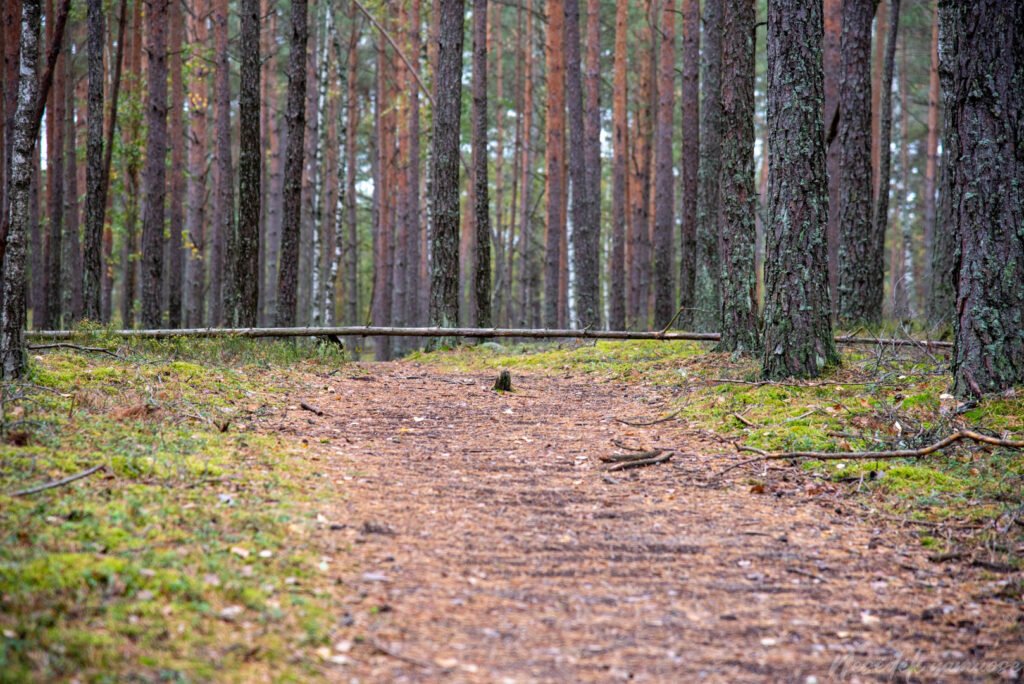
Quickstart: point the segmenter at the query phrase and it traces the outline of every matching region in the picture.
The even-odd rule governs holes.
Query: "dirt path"
[[[1023,614],[1012,602],[993,597],[1000,576],[981,569],[934,563],[907,533],[861,521],[835,497],[810,487],[791,469],[776,471],[772,494],[752,492],[742,473],[718,489],[692,486],[733,457],[712,439],[693,434],[680,421],[632,428],[614,419],[657,415],[665,397],[654,389],[569,377],[516,375],[510,396],[490,392],[492,376],[454,375],[429,366],[398,363],[346,367],[301,398],[326,411],[323,417],[292,409],[271,428],[305,437],[337,488],[337,499],[323,502],[324,531],[337,552],[332,565],[349,612],[339,617],[337,666],[327,672],[338,681],[612,681],[868,681],[889,676],[902,659],[920,668],[913,681],[981,681],[1000,677],[999,663],[1024,659]],[[621,451],[612,440],[640,448],[663,447],[678,450],[669,464],[608,475],[596,457]]]

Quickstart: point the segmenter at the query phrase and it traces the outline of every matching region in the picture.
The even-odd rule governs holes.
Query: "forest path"
[[[1024,659],[1018,609],[991,598],[994,576],[978,568],[934,563],[906,531],[865,521],[792,469],[777,470],[772,494],[758,493],[741,474],[717,488],[695,486],[736,457],[731,450],[675,421],[633,428],[615,419],[657,417],[666,397],[656,388],[575,377],[516,374],[511,395],[491,392],[492,374],[460,374],[421,363],[348,365],[332,376],[317,378],[302,399],[325,412],[320,417],[292,405],[272,429],[304,438],[337,490],[336,500],[322,502],[327,549],[337,552],[329,564],[349,613],[341,615],[331,679],[371,681],[739,681],[806,682],[887,680],[901,659],[926,668],[928,664],[999,671],[998,663]],[[623,451],[614,441],[630,446],[676,450],[668,464],[607,474],[597,457]],[[986,672],[943,674],[924,668],[913,681],[987,681]]]

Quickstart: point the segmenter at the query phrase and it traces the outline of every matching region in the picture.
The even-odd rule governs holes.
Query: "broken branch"
[[[101,464],[64,478],[31,487],[11,493],[10,496],[15,497],[25,496],[60,487],[74,482],[89,476],[105,468],[105,465]]]

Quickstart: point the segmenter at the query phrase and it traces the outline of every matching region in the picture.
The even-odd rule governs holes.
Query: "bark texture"
[[[434,195],[432,237],[433,245],[431,283],[430,320],[432,325],[444,327],[457,327],[459,311],[458,289],[459,233],[459,137],[461,112],[463,32],[464,8],[462,0],[440,0],[439,30],[436,78],[434,123],[432,145],[432,186]]]
[[[673,156],[674,107],[675,89],[675,22],[676,4],[674,0],[664,0],[658,34],[660,38],[658,76],[658,97],[654,155],[654,172],[655,176],[653,245],[654,326],[660,329],[669,323],[676,309],[674,290],[675,264],[674,256],[675,252],[675,186]]]
[[[169,180],[170,192],[168,210],[167,272],[166,283],[168,295],[167,301],[168,327],[173,328],[181,327],[183,322],[183,283],[184,255],[183,242],[186,183],[186,152],[184,128],[184,86],[182,68],[182,50],[184,42],[184,12],[180,0],[172,0],[170,7],[170,52],[169,57],[171,88],[171,103],[169,117],[171,141],[171,176]]]
[[[817,376],[828,365],[839,361],[831,329],[827,245],[828,193],[822,115],[823,107],[822,0],[770,0],[768,7],[767,49],[768,53],[768,201],[766,244],[763,375],[767,379]]]
[[[721,296],[722,320],[720,350],[741,353],[753,353],[760,349],[755,291],[755,203],[757,198],[754,187],[754,32],[756,17],[753,0],[725,0],[722,25],[721,136],[721,161],[719,209]]]
[[[284,179],[280,258],[276,322],[279,327],[295,325],[297,302],[299,247],[303,158],[304,154],[303,143],[305,124],[307,23],[307,0],[293,0],[292,7],[287,103],[286,107],[287,139]]]
[[[208,296],[209,302],[208,310],[211,325],[218,326],[225,323],[232,308],[233,285],[229,260],[230,237],[234,230],[234,203],[231,143],[230,75],[228,47],[228,0],[214,0],[214,10],[212,20],[215,48],[215,80],[214,99],[215,105],[214,140],[216,173],[214,179],[214,190]]]
[[[885,238],[888,222],[892,160],[890,146],[892,134],[893,116],[892,88],[893,82],[900,7],[900,0],[889,0],[889,14],[885,47],[885,53],[880,87],[878,147],[879,151],[876,201],[873,216],[871,235],[875,242],[875,249],[881,254],[884,262]],[[871,291],[882,290],[884,275],[883,265],[866,264],[868,278],[871,284]],[[897,319],[899,308],[896,295],[898,288],[896,281],[899,277],[899,265],[893,264],[897,267],[892,269],[894,306]],[[899,238],[894,238],[894,242],[899,242]],[[879,310],[883,303],[879,300]]]
[[[612,133],[613,159],[612,176],[612,232],[611,255],[609,266],[609,327],[614,330],[623,330],[626,326],[627,279],[626,274],[626,244],[628,207],[627,196],[629,141],[628,113],[627,58],[628,2],[616,3],[614,59]]]
[[[492,323],[491,300],[491,244],[488,188],[487,117],[488,108],[487,95],[487,0],[473,0],[473,26],[472,139],[473,159],[475,251],[473,274],[473,286],[475,290],[475,324],[479,327],[490,327]]]
[[[683,60],[681,102],[682,115],[681,202],[681,236],[679,302],[681,312],[678,326],[690,330],[694,324],[696,299],[695,289],[697,254],[696,236],[697,232],[697,207],[700,135],[699,106],[700,28],[699,0],[682,0],[682,56]]]
[[[24,330],[26,323],[26,237],[30,214],[33,155],[35,148],[34,122],[33,118],[39,91],[38,77],[39,65],[40,0],[23,0],[21,9],[19,65],[20,76],[12,131],[12,148],[9,183],[9,205],[6,244],[1,267],[4,284],[0,306],[0,379],[11,381],[21,378],[26,370]]]
[[[838,212],[839,234],[838,320],[845,325],[876,324],[881,320],[883,292],[884,236],[880,239],[873,231],[872,219],[871,52],[871,29],[877,0],[845,0],[843,7],[841,50],[842,65],[839,92],[840,111],[838,129],[840,187]]]
[[[236,303],[233,325],[247,327],[257,325],[259,296],[259,254],[261,178],[260,93],[260,23],[259,0],[242,0],[240,4],[241,24],[241,54],[242,58],[239,96],[240,148],[238,168],[239,184],[239,213],[235,243],[234,268]]]
[[[104,92],[103,73],[104,19],[101,0],[89,0],[87,10],[88,31],[87,54],[88,98],[87,102],[86,187],[85,223],[83,237],[83,268],[82,272],[83,318],[98,322],[101,318],[101,247],[105,198],[102,192],[103,160],[103,98]]]
[[[694,279],[694,307],[693,326],[696,331],[717,331],[721,325],[721,301],[718,210],[719,204],[719,181],[721,165],[721,97],[720,93],[722,70],[722,0],[704,0],[704,30],[703,99],[700,128],[700,156],[698,174],[696,234],[696,263]]]
[[[1024,31],[1024,3],[987,0],[968,3],[940,1],[940,61],[948,127],[955,131],[950,166],[948,220],[956,237],[956,264],[957,287],[953,370],[956,394],[964,397],[1004,390],[1024,382],[1024,186],[1024,144]]]
[[[148,6],[148,39],[147,54],[148,100],[146,111],[147,136],[146,157],[143,179],[143,192],[145,199],[143,217],[142,276],[142,323],[148,327],[160,327],[162,320],[162,292],[164,252],[164,225],[165,219],[168,91],[167,38],[169,0],[152,0]]]
[[[547,5],[548,17],[546,54],[547,68],[546,166],[547,178],[546,196],[547,210],[546,241],[544,263],[544,322],[547,327],[559,327],[560,299],[560,277],[561,247],[566,228],[563,208],[565,188],[565,53],[564,48],[565,0],[548,0]]]

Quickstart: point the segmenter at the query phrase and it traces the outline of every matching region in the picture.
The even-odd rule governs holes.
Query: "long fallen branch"
[[[494,338],[650,340],[675,341],[681,340],[715,342],[720,341],[720,334],[683,331],[623,331],[584,329],[468,328],[360,326],[338,327],[238,328],[130,329],[103,331],[99,334],[126,338],[155,339],[182,337],[205,338],[229,337],[244,338],[301,337],[321,337],[326,336],[353,337],[393,336],[398,337],[449,337]],[[857,345],[885,345],[938,348],[952,348],[953,343],[940,341],[839,336],[835,338],[837,343]],[[27,340],[52,341],[85,338],[91,333],[70,330],[30,331],[26,333]]]
[[[109,355],[118,359],[123,358],[113,351],[109,349],[101,347],[92,347],[84,346],[68,343],[52,343],[48,344],[28,345],[28,350],[69,349],[84,352],[100,353]]]
[[[914,458],[926,456],[950,446],[959,441],[968,440],[1006,448],[1024,449],[1024,441],[1004,440],[968,430],[961,430],[933,444],[916,449],[879,451],[836,452],[802,451],[771,453],[751,447],[740,446],[738,450],[759,453],[757,457],[745,460],[724,468],[711,478],[712,481],[719,479],[728,472],[750,464],[777,460],[810,459],[827,461],[846,460],[878,460],[900,458]]]
[[[89,476],[105,468],[105,465],[101,464],[64,478],[31,487],[11,493],[10,496],[15,497],[26,496],[66,485]]]

